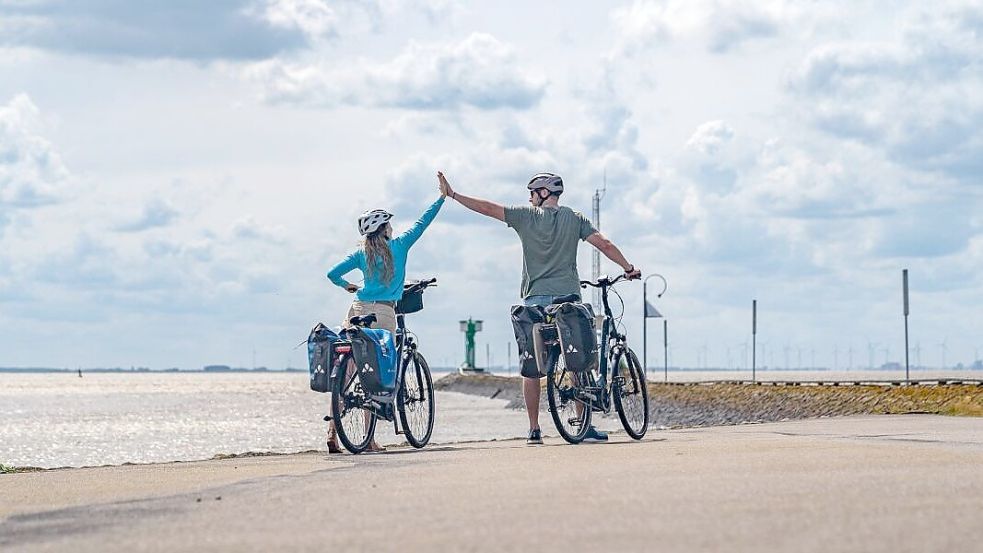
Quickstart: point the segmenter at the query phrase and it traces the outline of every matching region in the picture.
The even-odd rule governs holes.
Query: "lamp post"
[[[667,290],[668,285],[666,279],[660,274],[654,273],[643,279],[643,372],[647,372],[647,319],[651,317],[656,317],[661,316],[655,313],[650,312],[650,307],[647,301],[647,281],[653,277],[657,277],[661,279],[663,283],[663,290],[656,295],[660,298]],[[653,307],[652,311],[655,311]]]

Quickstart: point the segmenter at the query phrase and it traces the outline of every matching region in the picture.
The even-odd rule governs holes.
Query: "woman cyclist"
[[[386,329],[395,334],[396,326],[395,304],[402,296],[405,277],[405,268],[408,252],[435,218],[444,202],[444,194],[439,197],[408,230],[393,239],[390,221],[394,215],[384,210],[376,209],[362,214],[358,220],[358,226],[362,239],[360,247],[328,271],[327,276],[334,284],[356,295],[342,324],[346,328],[351,317],[375,314],[378,321],[372,327]],[[329,453],[340,453],[333,420],[329,424],[327,443]],[[364,280],[362,288],[342,278],[355,269],[362,271]],[[374,438],[366,451],[385,451]]]

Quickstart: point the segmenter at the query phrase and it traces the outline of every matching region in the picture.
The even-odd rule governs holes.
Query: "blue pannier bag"
[[[352,344],[352,352],[361,384],[368,393],[376,394],[391,393],[395,387],[397,359],[393,335],[390,331],[384,329],[358,328],[349,330],[347,334]]]
[[[310,377],[310,388],[314,391],[324,393],[331,391],[331,368],[333,361],[332,357],[334,344],[341,339],[339,335],[322,323],[318,323],[311,331],[307,340]]]

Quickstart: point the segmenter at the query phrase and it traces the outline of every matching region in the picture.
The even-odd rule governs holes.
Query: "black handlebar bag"
[[[549,306],[546,311],[554,317],[562,353],[567,370],[578,372],[585,372],[595,370],[599,367],[598,353],[599,347],[594,326],[594,316],[593,311],[589,304],[577,303],[564,303]]]
[[[423,290],[419,289],[414,289],[404,292],[401,298],[396,304],[395,311],[398,314],[410,314],[418,312],[423,309]]]
[[[333,331],[322,323],[318,323],[311,331],[307,340],[311,390],[323,393],[331,392],[331,368],[334,361],[332,357],[335,343],[342,339]]]
[[[521,375],[532,378],[537,378],[541,377],[536,359],[533,339],[534,325],[545,322],[545,313],[542,307],[536,306],[515,305],[511,309],[511,319],[516,340]]]

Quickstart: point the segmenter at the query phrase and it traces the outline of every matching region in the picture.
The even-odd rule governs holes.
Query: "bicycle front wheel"
[[[567,371],[561,354],[557,361],[547,372],[547,387],[548,401],[551,415],[558,432],[568,443],[577,444],[583,441],[589,429],[592,411],[590,398],[585,393],[583,388],[587,383],[586,374]]]
[[[429,367],[422,354],[416,352],[408,363],[397,399],[397,406],[405,437],[410,445],[416,448],[422,448],[428,443],[431,437],[434,424],[435,407],[433,383]]]
[[[612,376],[612,391],[615,407],[626,433],[636,440],[640,440],[646,433],[649,421],[649,402],[645,378],[636,355],[630,348],[626,348],[625,352],[619,355],[613,365],[615,371]]]
[[[376,415],[370,410],[366,408],[367,397],[359,381],[355,370],[351,364],[348,369],[341,372],[335,377],[332,388],[332,418],[335,430],[345,448],[354,454],[362,453],[367,448],[373,437],[377,419]]]

